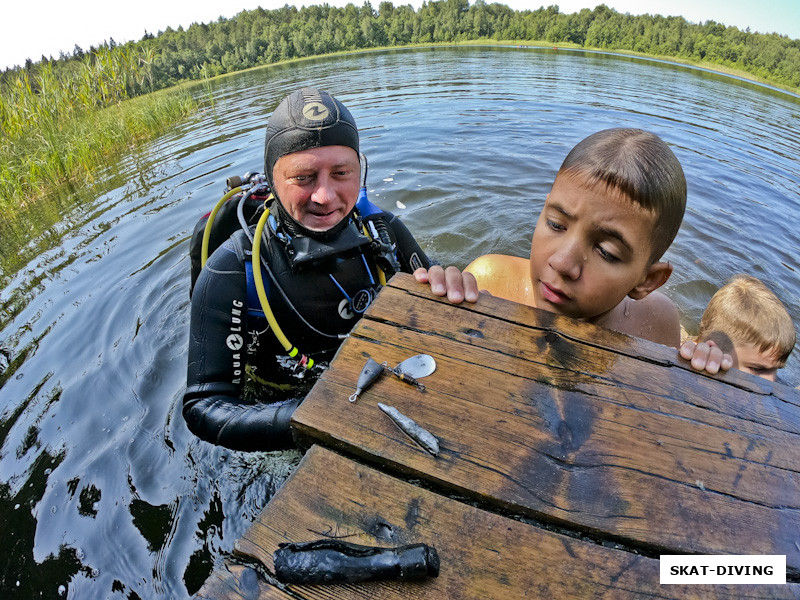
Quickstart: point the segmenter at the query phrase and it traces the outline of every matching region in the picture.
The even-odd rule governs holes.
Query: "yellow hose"
[[[214,207],[207,220],[204,230],[201,249],[201,267],[205,266],[208,256],[208,250],[211,232],[213,223],[218,212],[224,203],[234,195],[242,191],[243,187],[239,186],[231,190],[220,199]]]
[[[260,251],[263,228],[267,220],[270,213],[269,209],[265,209],[264,213],[259,220],[255,231],[252,251],[253,273],[256,291],[263,311],[273,332],[289,356],[293,358],[299,354],[299,350],[291,344],[278,324],[271,309],[266,293],[261,272]],[[305,367],[309,369],[313,367],[314,363],[313,359],[308,358],[302,355],[301,364],[305,363]]]

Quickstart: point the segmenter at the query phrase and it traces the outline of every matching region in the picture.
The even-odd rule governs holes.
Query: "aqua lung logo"
[[[340,303],[338,307],[338,311],[341,318],[348,320],[353,319],[356,315],[350,311],[350,303],[347,299],[343,299]]]
[[[312,101],[305,104],[303,108],[303,114],[305,118],[311,121],[323,121],[329,116],[330,112],[328,108],[320,101]]]
[[[240,350],[243,345],[243,340],[241,335],[237,334],[232,334],[228,336],[226,341],[227,345],[231,350],[236,351]]]
[[[242,327],[242,315],[243,301],[234,299],[232,304],[230,333],[226,340],[226,344],[231,351],[233,351],[232,358],[232,372],[233,376],[232,383],[236,384],[240,384],[243,370],[240,350],[243,346]]]

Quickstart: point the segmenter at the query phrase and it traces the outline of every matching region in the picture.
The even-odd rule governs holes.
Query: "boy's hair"
[[[653,233],[650,259],[651,263],[658,261],[667,250],[677,234],[685,211],[687,188],[683,170],[677,158],[664,141],[655,134],[638,129],[614,128],[600,131],[589,136],[577,144],[569,153],[561,166],[559,172],[587,177],[590,185],[601,183],[624,194],[632,201],[655,214],[656,220]]]
[[[733,345],[750,343],[759,348],[760,352],[770,353],[776,357],[783,367],[796,343],[796,334],[793,322],[786,308],[772,291],[761,280],[748,275],[740,274],[734,276],[721,288],[712,297],[702,317],[698,336],[698,340],[705,341],[715,332],[720,332],[729,338]],[[724,351],[730,351],[730,348],[720,347]]]

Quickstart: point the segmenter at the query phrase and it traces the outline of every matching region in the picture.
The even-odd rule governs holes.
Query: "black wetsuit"
[[[183,415],[191,431],[204,440],[234,449],[247,450],[271,450],[292,446],[289,419],[315,380],[307,372],[301,380],[285,359],[286,354],[262,313],[251,309],[258,304],[248,298],[247,263],[251,261],[251,242],[244,230],[239,230],[211,255],[194,285],[192,297],[187,387],[183,401]],[[354,298],[362,290],[369,295],[378,290],[376,254],[351,218],[330,232],[314,236],[299,234],[292,236],[301,256],[287,254],[286,236],[280,237],[270,227],[260,253],[271,269],[262,271],[269,302],[277,322],[290,342],[317,362],[329,360],[360,317],[359,313],[348,309],[347,296]],[[429,268],[430,262],[402,221],[389,213],[381,213],[396,246],[396,257],[402,271],[411,272],[418,266]],[[326,246],[345,250],[325,257]],[[309,250],[307,262],[299,264],[295,259],[303,258],[303,249]],[[281,287],[295,309],[283,298],[277,287]]]

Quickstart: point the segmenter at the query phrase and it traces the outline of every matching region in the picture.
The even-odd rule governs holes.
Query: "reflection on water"
[[[370,159],[370,198],[382,207],[400,212],[427,252],[442,262],[465,266],[473,257],[490,252],[527,255],[535,219],[561,160],[575,143],[593,131],[614,126],[635,126],[655,131],[671,144],[686,170],[690,200],[684,225],[667,257],[676,269],[665,290],[679,305],[685,326],[693,332],[711,293],[730,275],[744,270],[764,280],[785,302],[798,323],[800,250],[794,231],[800,209],[800,101],[795,97],[696,69],[595,53],[489,47],[398,50],[317,60],[253,71],[210,83],[213,105],[149,146],[125,158],[113,173],[103,173],[93,189],[66,191],[48,207],[25,215],[16,227],[0,223],[0,440],[0,489],[2,597],[137,598],[183,598],[195,592],[299,460],[299,452],[239,454],[201,442],[188,433],[180,413],[186,358],[189,270],[187,242],[194,223],[221,196],[226,176],[260,169],[265,121],[280,99],[300,85],[315,84],[333,91],[349,106],[362,131],[362,148]],[[800,384],[797,357],[792,357],[783,378]]]

